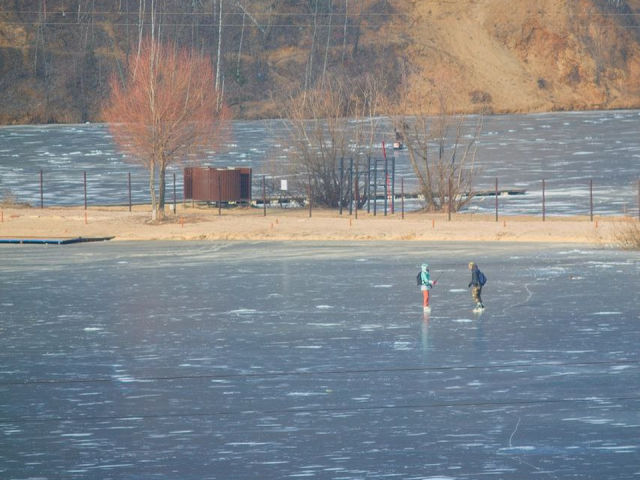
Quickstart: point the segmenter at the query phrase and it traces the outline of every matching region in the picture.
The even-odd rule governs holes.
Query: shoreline
[[[594,108],[573,108],[569,109],[545,108],[541,104],[540,108],[511,108],[509,107],[497,108],[487,117],[507,116],[514,115],[525,116],[529,116],[551,114],[566,114],[599,113],[634,112],[640,110],[640,105],[634,104],[627,106],[615,106],[611,108],[607,108],[604,106],[591,106]],[[89,125],[94,126],[99,125],[104,127],[107,123],[99,119],[94,119],[83,122],[66,122],[44,123],[31,122],[25,123],[10,122],[0,123],[0,128],[23,127],[36,127],[47,128],[59,126],[85,126]],[[234,117],[233,121],[244,122],[258,122],[279,120],[278,116],[274,114],[273,116],[255,115],[257,116],[242,116]],[[472,110],[460,112],[465,115],[472,115],[478,113]]]
[[[543,222],[541,217],[527,216],[501,216],[496,223],[494,215],[454,214],[450,222],[446,213],[405,212],[405,219],[399,212],[386,216],[358,211],[358,219],[345,213],[341,217],[336,210],[314,209],[310,218],[308,209],[291,209],[269,208],[265,217],[262,209],[244,208],[222,209],[220,216],[217,208],[177,206],[176,215],[167,210],[166,220],[161,223],[150,222],[150,205],[136,205],[130,213],[127,207],[90,207],[85,211],[83,207],[12,208],[4,206],[0,208],[0,238],[65,238],[114,237],[113,241],[205,240],[270,241],[439,241],[561,243],[577,243],[603,246],[615,243],[616,228],[623,222],[634,220],[629,217],[595,217],[592,223],[589,216],[549,217]]]

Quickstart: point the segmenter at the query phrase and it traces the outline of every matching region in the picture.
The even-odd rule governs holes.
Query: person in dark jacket
[[[482,301],[481,294],[483,283],[480,279],[485,277],[480,271],[478,267],[473,261],[468,264],[468,268],[472,271],[471,281],[467,287],[472,288],[472,298],[476,305],[476,309],[485,309],[484,305]]]

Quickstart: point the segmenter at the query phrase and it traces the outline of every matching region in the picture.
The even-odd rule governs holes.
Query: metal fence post
[[[388,183],[389,185],[388,179],[389,181],[388,172],[388,161],[386,156],[385,154],[384,165],[384,216],[387,216],[388,206]]]
[[[593,179],[590,179],[589,184],[590,204],[590,221],[593,222]]]
[[[392,163],[391,168],[391,214],[394,215],[395,211],[395,166],[396,162],[395,153],[394,151],[394,155],[391,160]]]
[[[338,200],[339,204],[339,215],[343,214],[343,189],[344,167],[344,161],[343,157],[340,158],[339,169],[340,173],[339,188],[339,196]]]
[[[218,213],[220,217],[221,215],[221,206],[222,202],[221,187],[221,176],[219,171],[218,174]]]
[[[84,210],[87,210],[87,175],[85,170],[83,173],[84,194]]]
[[[373,185],[374,189],[373,196],[374,202],[373,215],[376,216],[377,214],[377,168],[378,160],[374,158],[374,180]]]
[[[543,223],[546,219],[546,206],[545,187],[545,179],[542,179],[542,217]]]
[[[406,218],[405,217],[404,202],[404,177],[401,177],[401,207],[402,219]]]
[[[354,179],[353,172],[353,158],[350,158],[349,171],[349,193],[348,197],[349,201],[349,215],[352,215],[353,211],[353,201],[354,197],[353,184],[353,177]]]
[[[44,171],[40,170],[40,208],[43,209],[44,207],[43,187],[43,172]]]
[[[358,219],[359,197],[359,181],[358,172],[356,168],[356,173],[354,179],[354,193],[355,203],[354,201],[355,207],[355,219]]]
[[[263,175],[263,215],[265,218],[267,214],[266,199],[266,177],[267,176]]]
[[[185,189],[186,179],[185,168],[183,168],[183,196],[183,210],[186,209],[186,200]]]
[[[312,197],[311,180],[311,176],[309,176],[308,183],[308,188],[309,208],[309,218],[313,217],[312,216]]]
[[[451,179],[449,179],[448,186],[448,209],[447,207],[448,213],[448,221],[451,221],[452,203],[452,183]]]
[[[177,174],[173,173],[173,202],[174,206],[173,211],[174,209],[174,214],[177,214],[177,201],[176,182],[176,175]]]
[[[129,212],[133,211],[132,210],[132,203],[131,184],[131,174],[129,171],[128,176],[128,194],[129,208]]]
[[[370,206],[371,208],[371,159],[368,155],[367,160],[367,168],[365,188],[365,196],[367,203],[367,213],[371,212]]]
[[[495,181],[495,221],[498,222],[498,178],[496,178]]]

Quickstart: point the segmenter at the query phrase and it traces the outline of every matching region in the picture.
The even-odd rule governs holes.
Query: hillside
[[[481,103],[484,98],[497,112],[518,112],[622,108],[632,108],[640,106],[640,64],[638,36],[639,2],[574,1],[543,0],[514,2],[509,0],[471,1],[460,2],[414,2],[413,12],[420,21],[412,37],[410,57],[423,67],[424,72],[440,72],[447,82],[454,82],[461,108],[470,102]],[[418,83],[423,89],[425,84],[424,80]]]
[[[395,0],[285,0],[281,1],[249,0],[242,4],[226,0],[158,1],[159,8],[152,17],[149,2],[137,0],[0,0],[0,120],[1,124],[100,121],[100,105],[108,93],[108,77],[121,74],[128,56],[134,53],[140,33],[147,33],[153,23],[167,40],[201,49],[218,64],[218,51],[226,98],[238,119],[275,116],[278,96],[292,86],[315,85],[325,74],[356,76],[371,72],[386,78],[390,95],[406,77],[412,89],[425,95],[447,86],[458,111],[484,110],[497,113],[561,110],[640,108],[640,0]]]

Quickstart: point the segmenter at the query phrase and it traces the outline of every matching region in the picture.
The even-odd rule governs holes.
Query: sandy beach
[[[261,208],[243,208],[223,209],[220,215],[217,208],[178,205],[176,214],[169,212],[163,223],[151,222],[150,206],[135,206],[130,213],[127,207],[91,207],[85,211],[82,207],[64,208],[1,208],[0,238],[47,238],[114,237],[114,241],[199,240],[289,241],[296,240],[319,241],[477,241],[603,244],[613,243],[616,229],[624,218],[596,217],[592,223],[589,217],[549,217],[543,222],[541,217],[524,216],[500,217],[496,223],[495,216],[487,215],[456,214],[449,222],[447,215],[416,212],[405,213],[405,218],[398,212],[392,215],[358,213],[358,217],[344,213],[341,217],[336,210],[313,209],[311,218],[307,209],[291,209],[269,208],[265,217]]]

